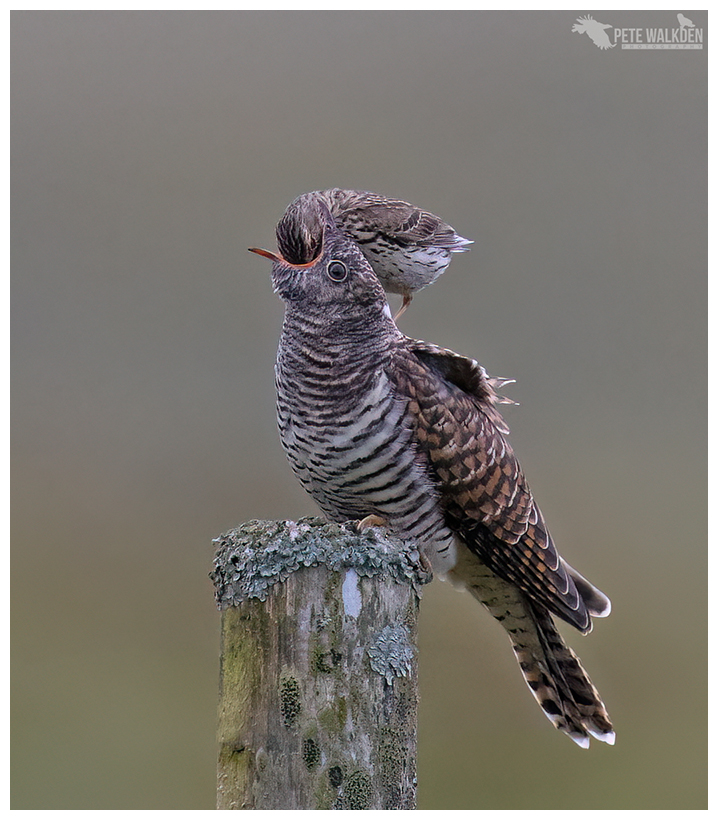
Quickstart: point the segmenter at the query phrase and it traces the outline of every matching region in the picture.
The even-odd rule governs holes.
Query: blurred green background
[[[530,697],[501,628],[467,596],[438,581],[426,589],[421,624],[420,809],[700,809],[706,807],[706,611],[705,479],[707,51],[603,51],[570,27],[581,12],[35,12],[12,14],[13,376],[13,807],[19,809],[196,809],[213,807],[219,626],[210,580],[212,537],[249,518],[297,518],[317,509],[296,483],[280,449],[274,423],[273,362],[283,307],[270,288],[269,263],[245,252],[250,245],[274,247],[274,225],[295,195],[323,187],[357,187],[412,201],[441,215],[475,243],[434,286],[420,294],[400,324],[405,332],[475,357],[492,373],[518,379],[507,392],[522,405],[505,409],[513,443],[563,555],[613,598],[614,613],[586,638],[565,630],[605,699],[617,727],[617,745],[582,751],[551,727]],[[675,26],[675,13],[642,11],[596,13],[615,27]],[[705,12],[689,13],[697,26],[707,26]]]

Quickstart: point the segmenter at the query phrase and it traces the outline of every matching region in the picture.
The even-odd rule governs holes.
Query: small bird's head
[[[308,312],[320,311],[329,316],[341,315],[347,318],[354,315],[367,318],[373,313],[388,313],[385,292],[370,265],[355,242],[337,227],[326,205],[321,201],[304,201],[300,198],[290,205],[276,228],[279,254],[253,247],[248,250],[273,260],[272,277],[274,289],[287,304]]]

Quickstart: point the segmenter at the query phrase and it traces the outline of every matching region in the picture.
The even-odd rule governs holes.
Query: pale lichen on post
[[[411,641],[410,631],[403,623],[393,626],[387,626],[376,635],[374,640],[367,650],[370,660],[371,668],[384,677],[390,686],[395,678],[406,676],[410,671],[416,652],[416,648]]]
[[[371,527],[359,533],[353,524],[335,524],[316,518],[304,518],[297,521],[251,521],[222,535],[214,541],[217,547],[214,563],[215,569],[210,575],[215,585],[215,596],[219,607],[223,609],[250,598],[266,599],[268,590],[275,584],[282,581],[299,568],[323,565],[334,571],[352,569],[357,575],[372,577],[378,574],[386,575],[401,583],[408,583],[417,590],[431,578],[422,565],[417,547],[390,537],[383,529]]]
[[[389,537],[383,529],[357,530],[353,524],[333,524],[317,519],[302,519],[296,522],[252,521],[217,538],[213,577],[217,604],[223,611],[219,724],[218,807],[262,809],[382,809],[415,808],[416,718],[418,699],[418,665],[416,653],[416,627],[421,586],[430,580],[415,546]]]

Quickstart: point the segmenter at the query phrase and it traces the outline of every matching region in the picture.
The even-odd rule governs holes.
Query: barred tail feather
[[[567,734],[581,747],[589,748],[590,736],[612,745],[615,741],[615,734],[609,717],[598,692],[583,668],[578,657],[565,643],[554,625],[551,615],[542,607],[527,603],[527,609],[534,628],[509,631],[514,651],[527,684],[543,711],[554,726]]]
[[[530,690],[546,716],[556,728],[564,732],[582,748],[589,748],[591,736],[611,745],[616,741],[611,722],[601,698],[575,654],[565,643],[556,628],[550,614],[544,607],[530,602],[518,588],[498,577],[459,541],[457,565],[449,574],[449,579],[469,590],[502,625],[508,633],[523,675]]]

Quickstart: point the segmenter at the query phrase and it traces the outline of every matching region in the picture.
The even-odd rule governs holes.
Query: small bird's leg
[[[387,527],[387,521],[379,516],[372,514],[370,514],[358,522],[356,525],[357,532],[361,532],[372,527]]]
[[[395,322],[399,319],[401,315],[405,312],[412,300],[412,295],[406,294],[403,298],[403,302],[401,307],[394,316],[393,318]]]

